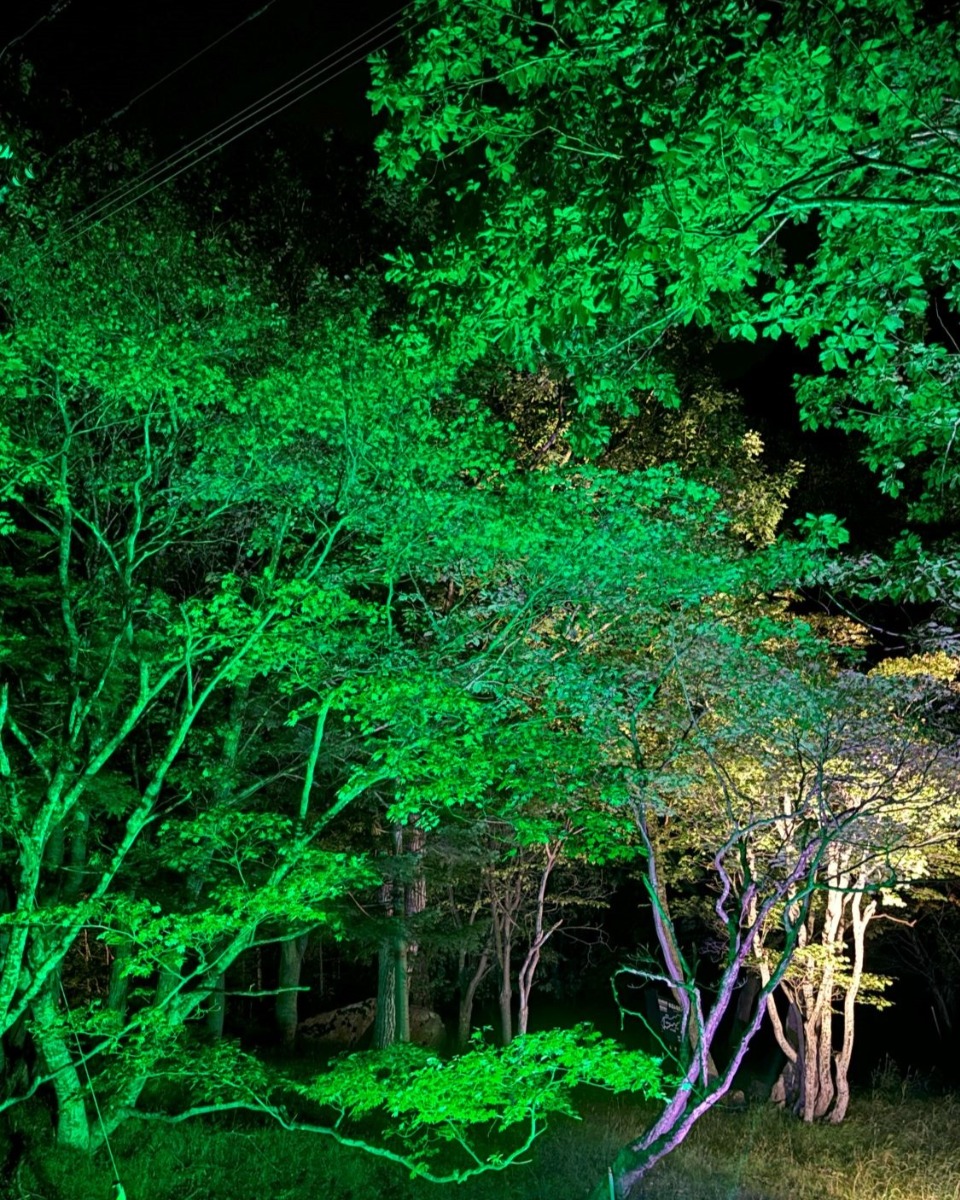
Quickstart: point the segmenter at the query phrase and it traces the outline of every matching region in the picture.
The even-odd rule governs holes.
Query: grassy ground
[[[408,1179],[400,1168],[306,1135],[294,1135],[245,1120],[163,1126],[128,1124],[115,1135],[114,1147],[128,1200],[428,1200],[455,1193],[457,1200],[581,1200],[604,1171],[617,1149],[641,1128],[644,1115],[632,1104],[614,1101],[593,1104],[581,1122],[559,1121],[539,1144],[531,1164],[446,1189]],[[686,1143],[656,1169],[648,1181],[645,1200],[960,1200],[960,1102],[956,1097],[913,1094],[895,1082],[856,1099],[843,1126],[806,1126],[762,1103],[740,1111],[713,1111],[698,1125]],[[9,1182],[0,1182],[2,1200],[113,1200],[112,1176],[102,1155],[91,1161],[35,1152]]]

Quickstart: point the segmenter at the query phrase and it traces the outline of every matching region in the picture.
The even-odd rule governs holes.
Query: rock
[[[307,1019],[298,1026],[298,1036],[334,1050],[357,1049],[371,1031],[375,1020],[377,1002],[374,997],[332,1010]],[[435,1012],[425,1007],[411,1006],[410,1011],[411,1042],[424,1048],[438,1049],[445,1039],[445,1030],[441,1017]]]
[[[440,1049],[445,1041],[446,1032],[442,1019],[436,1012],[425,1007],[411,1006],[410,1011],[410,1024],[411,1040],[413,1044],[430,1049]]]
[[[355,1048],[373,1025],[376,1009],[376,999],[372,998],[316,1015],[299,1024],[298,1035],[332,1048],[341,1049]]]

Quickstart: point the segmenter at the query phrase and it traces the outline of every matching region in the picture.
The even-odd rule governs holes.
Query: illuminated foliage
[[[384,168],[392,177],[447,190],[449,235],[426,253],[396,252],[392,276],[407,283],[427,322],[468,359],[496,342],[516,365],[535,371],[546,360],[573,374],[582,423],[600,403],[628,412],[638,391],[671,406],[680,399],[663,343],[672,332],[694,325],[718,339],[781,341],[815,349],[820,369],[797,379],[797,399],[805,426],[833,425],[863,435],[863,456],[892,496],[908,482],[918,518],[956,512],[957,348],[949,332],[956,320],[958,276],[954,232],[960,197],[956,158],[960,66],[952,23],[932,24],[915,0],[841,0],[828,6],[793,0],[774,9],[750,3],[664,5],[656,0],[507,0],[491,4],[415,4],[409,20],[428,23],[426,33],[410,35],[405,52],[376,57],[371,100],[389,123],[378,141]]]

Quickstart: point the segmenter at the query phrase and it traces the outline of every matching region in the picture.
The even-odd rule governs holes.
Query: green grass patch
[[[128,1200],[384,1200],[426,1200],[454,1191],[459,1200],[580,1200],[597,1181],[620,1146],[644,1127],[645,1110],[637,1103],[603,1097],[592,1102],[580,1122],[560,1117],[536,1146],[527,1165],[444,1189],[408,1178],[401,1168],[307,1134],[291,1134],[245,1115],[167,1126],[130,1122],[117,1132],[112,1142]],[[686,1143],[656,1169],[648,1182],[644,1200],[960,1200],[960,1103],[952,1096],[915,1096],[878,1091],[856,1098],[842,1126],[807,1126],[764,1103],[738,1111],[714,1111],[698,1124]],[[113,1200],[112,1177],[105,1154],[89,1159],[44,1150],[44,1130],[29,1128],[33,1153],[0,1188],[1,1200]]]

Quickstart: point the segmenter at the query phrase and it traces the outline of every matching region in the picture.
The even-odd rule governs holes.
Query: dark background
[[[69,98],[90,125],[100,123],[233,28],[228,36],[141,99],[119,121],[123,130],[146,129],[163,155],[197,137],[328,56],[343,60],[328,64],[330,80],[268,123],[276,130],[319,131],[333,127],[360,145],[371,142],[374,127],[364,95],[370,79],[363,56],[397,31],[389,29],[389,18],[404,8],[397,0],[244,0],[240,4],[225,0],[165,0],[157,5],[130,0],[15,0],[0,9],[0,48],[7,47],[7,57],[26,57],[36,69],[32,89],[58,101]],[[366,46],[341,47],[357,38],[373,38]]]

